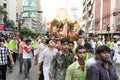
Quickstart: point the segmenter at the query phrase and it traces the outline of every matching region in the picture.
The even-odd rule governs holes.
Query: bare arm
[[[11,54],[8,55],[11,61],[12,65],[14,65],[14,63],[13,58]]]
[[[39,77],[41,74],[40,67],[41,69],[41,63],[43,62],[37,64],[37,73]]]

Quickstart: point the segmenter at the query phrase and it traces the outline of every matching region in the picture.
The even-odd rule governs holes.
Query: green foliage
[[[40,33],[35,31],[30,30],[30,28],[26,26],[22,26],[21,30],[20,31],[21,34],[24,35],[36,36],[40,35]]]
[[[7,20],[5,23],[5,24],[10,26],[14,26],[14,21],[12,20]]]
[[[4,17],[4,23],[7,19],[7,15],[8,13],[3,6],[0,5],[0,15],[1,13]]]

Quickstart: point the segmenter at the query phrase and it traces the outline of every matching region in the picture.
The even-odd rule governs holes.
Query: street
[[[19,64],[17,60],[16,64],[15,64],[13,69],[15,70],[11,73],[10,74],[7,70],[7,79],[5,80],[24,80],[24,73],[20,74],[19,73]],[[33,63],[34,58],[32,61],[32,65],[29,75],[29,80],[38,80],[37,72],[37,68]],[[116,69],[119,77],[120,77],[120,66],[119,69],[116,65]]]
[[[21,74],[19,74],[19,66],[18,59],[17,61],[13,68],[13,72],[11,73],[10,74],[7,70],[7,76],[6,80],[24,80],[24,72]],[[37,65],[36,67],[33,63],[33,59],[32,61],[32,65],[31,69],[29,73],[29,80],[38,80],[37,71]]]

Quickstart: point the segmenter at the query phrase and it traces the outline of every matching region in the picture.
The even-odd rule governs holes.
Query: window
[[[7,8],[7,4],[5,3],[3,3],[3,7],[6,8]]]

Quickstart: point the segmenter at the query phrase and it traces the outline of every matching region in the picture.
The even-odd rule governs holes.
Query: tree
[[[9,26],[14,26],[15,25],[13,20],[7,20],[6,19],[5,24]]]
[[[0,14],[4,16],[3,21],[5,22],[7,19],[7,15],[8,13],[3,6],[0,5]]]
[[[31,29],[27,26],[22,26],[21,30],[20,31],[21,35],[27,35],[32,36],[36,36],[40,35],[40,33],[35,31],[29,30]]]

